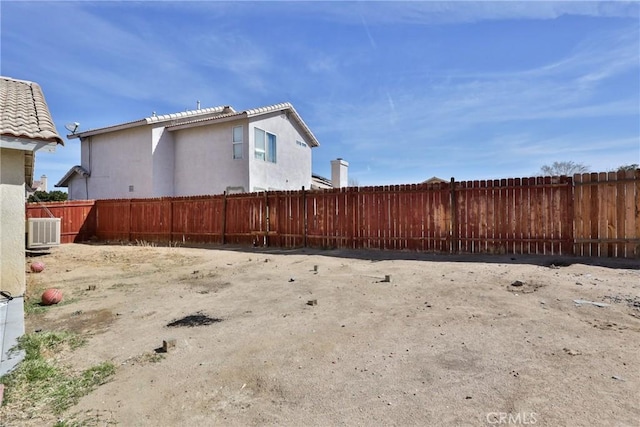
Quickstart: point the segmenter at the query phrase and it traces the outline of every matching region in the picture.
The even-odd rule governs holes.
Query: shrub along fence
[[[63,218],[63,242],[82,241],[93,237],[104,240],[231,244],[290,248],[295,247],[407,250],[449,253],[496,253],[570,255],[632,258],[640,256],[640,169],[622,172],[583,174],[570,177],[541,177],[457,182],[453,178],[447,183],[365,187],[315,191],[279,191],[244,194],[146,199],[105,200],[50,203],[44,204],[55,216]],[[27,217],[47,216],[40,204],[28,203]]]

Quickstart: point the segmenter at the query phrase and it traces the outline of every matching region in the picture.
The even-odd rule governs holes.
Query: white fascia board
[[[145,119],[134,122],[102,128],[91,130],[86,131],[67,135],[68,139],[82,138],[90,136],[122,130],[149,124]]]

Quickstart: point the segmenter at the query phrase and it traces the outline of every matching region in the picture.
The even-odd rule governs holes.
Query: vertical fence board
[[[632,252],[634,258],[640,258],[640,186],[640,169],[635,169],[635,179],[627,188],[628,193],[627,197],[635,201],[634,205],[635,209],[631,208],[632,213],[629,215],[636,218],[630,221],[630,229],[629,238],[634,237],[635,241],[632,245]],[[635,233],[633,229],[632,223],[635,223]],[[634,210],[636,215],[632,215]]]
[[[636,174],[640,174],[640,171],[627,170],[624,175],[625,182],[624,189],[624,202],[625,232],[624,237],[626,241],[624,256],[629,257],[640,256],[640,241],[636,245],[628,240],[634,238],[640,238],[640,200],[639,181],[636,176],[636,181],[630,181]]]
[[[626,244],[624,241],[626,233],[625,212],[625,184],[624,179],[625,175],[625,171],[620,171],[614,174],[614,179],[617,181],[615,185],[616,187],[616,191],[613,211],[613,215],[615,215],[616,228],[616,232],[615,234],[617,242],[615,243],[614,256],[617,257],[625,257]]]

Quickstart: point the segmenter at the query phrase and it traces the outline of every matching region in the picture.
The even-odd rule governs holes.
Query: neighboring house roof
[[[27,186],[26,190],[28,194],[32,194],[36,192],[37,191],[47,191],[47,179],[45,175],[43,175],[40,180],[34,180],[31,186]]]
[[[125,129],[158,123],[165,123],[167,130],[171,131],[210,124],[216,122],[221,122],[244,118],[253,117],[274,112],[281,111],[287,114],[296,121],[308,138],[311,146],[315,147],[319,146],[319,142],[294,108],[290,103],[282,103],[269,106],[246,110],[239,112],[228,106],[224,106],[187,111],[178,113],[155,116],[111,126],[89,130],[69,135],[68,138],[79,138],[101,134]]]
[[[16,140],[29,140],[64,145],[62,138],[58,134],[42,91],[37,83],[0,76],[0,134],[3,140],[7,141]],[[28,185],[32,184],[35,159],[31,150],[25,152],[25,177]]]
[[[92,129],[85,131],[67,135],[69,139],[86,137],[135,127],[157,123],[163,123],[170,122],[181,123],[187,120],[197,117],[216,115],[232,112],[236,113],[230,106],[213,107],[163,115],[154,115],[142,119],[109,126],[105,127]]]
[[[167,130],[175,130],[209,124],[216,121],[220,122],[240,118],[245,118],[254,117],[279,111],[285,113],[288,117],[293,119],[302,129],[309,140],[311,147],[318,147],[320,144],[315,136],[292,105],[287,102],[269,106],[246,110],[239,112],[231,112],[212,117],[197,119],[167,126]]]
[[[68,187],[69,182],[73,176],[77,174],[82,177],[86,177],[90,176],[90,173],[80,165],[76,165],[71,168],[62,178],[59,182],[55,184],[55,187]]]
[[[443,183],[447,182],[447,181],[438,177],[434,176],[422,182],[424,184],[428,184]]]
[[[333,188],[333,184],[330,179],[327,178],[316,174],[312,174],[312,179],[311,188],[314,189],[329,189]]]

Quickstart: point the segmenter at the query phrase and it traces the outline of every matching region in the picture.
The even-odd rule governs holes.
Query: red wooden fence
[[[84,201],[45,204],[54,215],[63,218],[63,242],[86,240],[94,236],[100,240],[235,244],[280,247],[296,247],[409,250],[454,253],[496,253],[631,257],[640,257],[640,170],[618,173],[586,174],[569,177],[541,177],[425,184],[352,188],[318,191],[282,191],[246,194],[148,199]],[[40,204],[27,204],[27,217],[48,215]]]
[[[91,200],[80,200],[76,201],[35,203],[27,203],[26,218],[48,218],[52,216],[57,218],[61,218],[61,243],[69,243],[87,241],[95,235],[96,231],[95,201]]]
[[[619,257],[640,257],[640,169],[635,170],[606,173],[596,173],[579,175],[575,176],[575,192],[576,196],[575,209],[575,254],[583,256]]]

